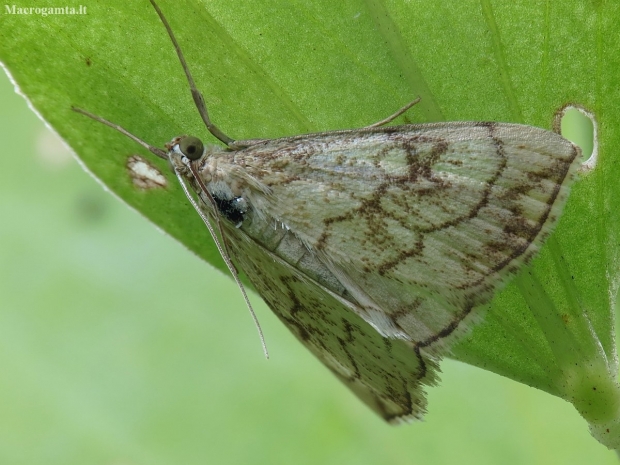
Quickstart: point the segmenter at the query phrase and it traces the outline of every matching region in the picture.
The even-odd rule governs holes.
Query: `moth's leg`
[[[228,146],[229,146],[236,141],[225,134],[214,124],[210,120],[203,96],[197,88],[186,62],[183,54],[170,26],[160,9],[154,0],[150,0],[164,26],[172,42],[186,76],[194,102],[204,123],[211,134]]]
[[[404,113],[409,109],[416,104],[420,102],[421,98],[420,96],[414,100],[403,107],[393,114],[386,118],[380,121],[375,123],[368,126],[363,127],[362,129],[367,129],[376,128],[384,125],[389,123]]]
[[[413,101],[409,103],[400,109],[395,113],[384,119],[378,122],[368,126],[364,127],[360,129],[369,129],[379,127],[383,125],[387,124],[392,121],[405,112],[420,101],[422,97],[418,97]],[[232,141],[228,146],[230,149],[237,150],[252,146],[269,140],[270,139],[250,139],[246,140]]]

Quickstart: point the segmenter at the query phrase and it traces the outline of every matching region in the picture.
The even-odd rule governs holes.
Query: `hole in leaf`
[[[592,120],[576,108],[568,108],[561,120],[561,132],[563,136],[577,145],[582,149],[583,157],[584,162],[592,155],[594,135],[593,131],[594,127]]]
[[[556,122],[559,117],[559,127],[561,135],[580,147],[583,155],[582,166],[582,171],[590,171],[596,166],[598,150],[597,129],[597,123],[593,114],[581,106],[573,104],[570,104],[563,107],[556,115]]]

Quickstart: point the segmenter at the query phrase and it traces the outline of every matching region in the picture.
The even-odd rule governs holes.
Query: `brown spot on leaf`
[[[140,189],[145,190],[163,188],[167,188],[167,181],[165,176],[153,165],[150,162],[139,155],[132,155],[127,159],[126,167],[129,175],[134,185]]]

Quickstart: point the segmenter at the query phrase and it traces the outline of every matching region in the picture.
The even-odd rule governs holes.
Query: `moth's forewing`
[[[345,131],[274,140],[235,154],[230,163],[271,190],[270,196],[251,189],[247,194],[249,201],[263,213],[283,223],[327,265],[363,309],[361,314],[385,335],[402,336],[403,331],[414,343],[432,339],[450,326],[454,327],[475,307],[488,301],[500,284],[534,253],[557,219],[567,195],[567,186],[578,164],[579,148],[557,134],[530,126],[496,123],[443,123],[385,128],[369,131]]]

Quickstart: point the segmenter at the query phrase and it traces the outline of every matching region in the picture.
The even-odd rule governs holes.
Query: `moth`
[[[226,146],[205,145],[195,136],[177,136],[161,150],[139,139],[120,126],[78,108],[73,109],[125,134],[155,155],[169,161],[188,198],[202,218],[247,301],[236,270],[242,270],[271,309],[299,340],[366,404],[390,423],[422,417],[426,409],[425,387],[436,384],[439,360],[456,338],[482,317],[480,307],[535,253],[556,222],[568,194],[569,183],[579,163],[581,149],[554,132],[524,125],[492,122],[455,122],[393,126],[385,126],[415,102],[382,121],[364,128],[271,139],[232,140],[211,122],[202,94],[198,91],[171,27],[155,2],[151,1],[172,42],[185,73],[197,108],[209,132]]]

